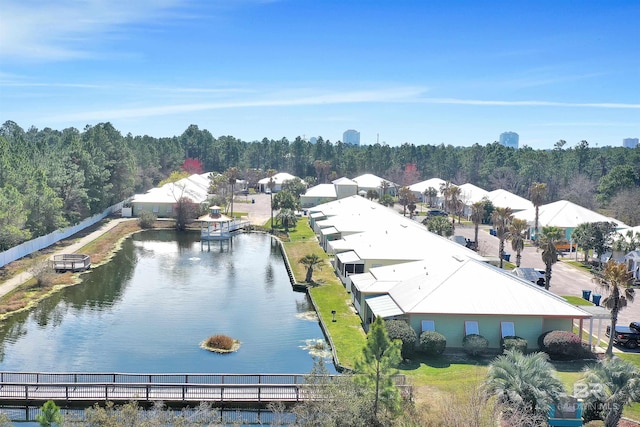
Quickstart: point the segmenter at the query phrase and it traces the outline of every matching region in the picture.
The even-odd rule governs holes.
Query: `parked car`
[[[532,282],[540,286],[544,286],[545,282],[544,271],[538,270],[534,268],[524,267],[518,267],[514,269],[513,268],[512,273],[519,277]]]
[[[631,322],[630,326],[622,326],[616,325],[616,328],[614,338],[614,344],[622,345],[630,349],[636,349],[640,343],[640,322]],[[607,326],[605,334],[608,338],[610,335],[610,326]]]
[[[445,217],[449,215],[447,212],[440,209],[429,209],[427,212],[427,216],[430,217],[441,216],[445,216]]]

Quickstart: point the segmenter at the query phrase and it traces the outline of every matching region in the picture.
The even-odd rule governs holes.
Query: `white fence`
[[[121,202],[106,209],[101,213],[88,218],[73,226],[61,230],[57,230],[49,234],[26,242],[0,253],[0,267],[51,245],[70,236],[79,232],[103,219],[112,213],[116,212],[121,210],[124,202]]]

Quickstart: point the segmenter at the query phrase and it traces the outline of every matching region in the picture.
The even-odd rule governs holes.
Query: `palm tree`
[[[412,191],[406,186],[401,188],[398,193],[399,195],[399,201],[403,208],[403,216],[406,216],[406,209],[410,204],[414,204],[414,208],[415,210],[415,202],[416,198]]]
[[[297,218],[293,209],[281,209],[276,218],[284,227],[286,232],[288,232],[290,226],[295,226],[297,223]]]
[[[511,208],[507,207],[497,207],[492,214],[492,220],[494,227],[496,231],[496,235],[499,239],[499,254],[500,262],[499,266],[502,270],[503,267],[504,249],[504,244],[505,240],[508,236],[509,225],[513,219],[513,212]]]
[[[450,188],[452,185],[449,181],[445,181],[447,182],[441,184],[440,187],[440,192],[443,198],[444,208],[447,209],[450,204]]]
[[[605,427],[613,427],[617,426],[621,418],[624,406],[640,400],[640,370],[633,364],[616,357],[602,359],[597,363],[585,369],[585,377],[578,382],[588,386],[589,396],[583,396],[588,407],[601,407]]]
[[[435,234],[442,236],[448,237],[452,235],[454,231],[451,222],[446,218],[442,216],[437,216],[431,218],[427,217],[422,223],[426,226],[429,231]]]
[[[511,243],[512,250],[516,252],[516,267],[520,267],[521,259],[521,253],[524,248],[525,237],[524,234],[526,232],[527,226],[526,220],[516,218],[512,220],[512,221],[509,227],[509,231],[508,232]]]
[[[483,219],[484,215],[484,204],[481,200],[472,204],[471,209],[471,220],[474,225],[474,243],[476,251],[478,247],[478,240],[479,226]]]
[[[423,193],[427,202],[430,207],[434,207],[436,199],[438,195],[438,191],[436,188],[432,187],[428,187]]]
[[[322,268],[322,260],[317,254],[311,253],[313,254],[308,254],[298,260],[299,263],[303,265],[307,268],[305,282],[310,283],[312,282],[312,277],[313,271],[317,270]]]
[[[615,331],[619,312],[627,306],[628,302],[633,302],[635,292],[632,287],[633,279],[632,273],[628,271],[625,263],[619,263],[611,260],[606,263],[602,272],[595,277],[598,284],[608,289],[608,296],[603,299],[602,305],[611,312],[611,324],[610,331]],[[611,333],[606,353],[610,357],[612,356],[613,346],[613,333]]]
[[[227,180],[231,187],[231,216],[233,219],[233,213],[234,193],[234,188],[237,180],[239,176],[239,173],[238,168],[234,167],[229,167],[231,168],[227,169],[225,173]]]
[[[562,230],[557,227],[552,226],[542,227],[542,232],[540,236],[539,244],[542,249],[542,259],[545,264],[545,289],[549,291],[552,269],[552,265],[558,261],[558,252],[555,245],[562,239]]]
[[[534,417],[546,416],[550,405],[557,401],[564,392],[562,382],[554,376],[554,367],[547,361],[548,357],[545,353],[534,353],[525,355],[516,350],[507,350],[505,354],[496,358],[489,367],[485,388],[489,393],[496,396],[498,401],[506,411],[522,411]]]
[[[464,206],[463,202],[461,198],[461,189],[457,186],[453,185],[449,188],[450,206],[450,212],[455,215],[457,214],[458,218],[458,223],[460,223],[461,218],[461,214]]]
[[[530,194],[530,199],[535,208],[535,215],[534,230],[535,242],[537,245],[538,239],[539,215],[539,207],[545,202],[547,190],[547,184],[545,183],[534,182],[529,190]]]

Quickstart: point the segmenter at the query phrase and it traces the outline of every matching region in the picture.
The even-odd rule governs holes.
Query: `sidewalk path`
[[[110,221],[97,230],[79,239],[75,242],[58,251],[51,255],[52,259],[54,255],[63,254],[74,253],[89,243],[112,229],[120,223],[124,221],[133,220],[130,218],[119,218]],[[33,277],[31,273],[27,272],[23,272],[1,283],[0,286],[0,298],[24,283],[28,281]]]

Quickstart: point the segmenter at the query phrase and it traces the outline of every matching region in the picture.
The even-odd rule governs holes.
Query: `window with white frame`
[[[479,335],[479,329],[478,322],[476,321],[465,321],[465,335],[468,335],[475,334]]]
[[[158,213],[159,211],[159,206],[157,205],[153,205],[152,211],[154,212],[152,213]]]
[[[422,320],[421,323],[421,330],[422,332],[427,331],[435,331],[435,324],[434,320]]]
[[[501,337],[503,338],[507,336],[515,336],[515,329],[514,322],[501,322]]]

